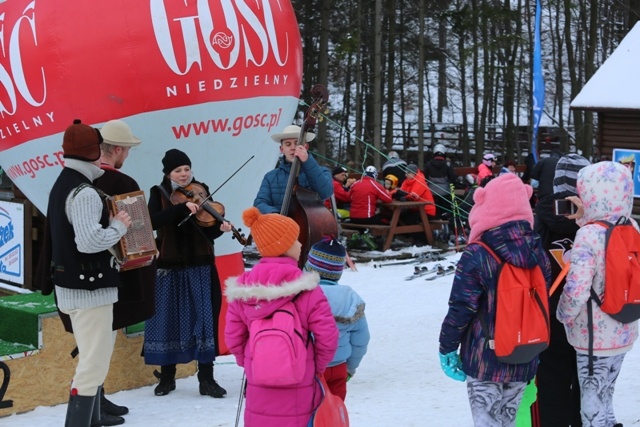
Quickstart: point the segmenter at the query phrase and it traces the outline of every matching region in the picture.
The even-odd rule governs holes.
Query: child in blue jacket
[[[344,247],[336,240],[330,237],[326,237],[311,247],[305,267],[306,271],[317,272],[320,276],[320,286],[328,300],[339,331],[339,339],[338,348],[334,357],[324,372],[324,377],[332,393],[344,401],[346,397],[346,383],[354,374],[367,350],[367,346],[370,338],[368,327],[364,311],[365,304],[361,297],[349,286],[339,284],[338,281],[341,277],[346,259],[346,252]]]

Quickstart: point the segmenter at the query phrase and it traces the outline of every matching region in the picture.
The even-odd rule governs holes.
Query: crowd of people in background
[[[429,200],[425,208],[429,219],[446,219],[458,216],[468,235],[468,246],[459,262],[451,293],[450,310],[443,323],[440,341],[440,355],[444,372],[453,379],[466,381],[474,424],[478,426],[515,426],[517,413],[521,424],[537,427],[623,426],[616,422],[612,401],[616,380],[625,355],[638,336],[637,321],[625,325],[594,308],[598,320],[593,325],[585,323],[590,288],[602,295],[604,287],[604,229],[588,225],[597,220],[616,221],[621,217],[630,218],[633,196],[632,178],[624,164],[605,161],[593,165],[578,153],[564,154],[556,148],[535,163],[531,154],[520,169],[513,159],[500,159],[492,153],[484,153],[475,173],[459,177],[451,166],[444,145],[436,144],[423,170],[399,157],[398,152],[390,152],[382,170],[382,186],[376,184],[377,172],[372,166],[366,168],[362,179],[352,186],[351,192],[366,182],[377,196],[367,203],[367,220],[377,224],[385,222],[384,207],[376,209],[378,200]],[[510,365],[497,361],[493,350],[485,347],[479,317],[492,317],[486,302],[495,298],[497,265],[476,242],[489,245],[506,262],[529,267],[538,266],[542,269],[548,288],[556,277],[560,284],[549,297],[550,341],[547,349],[526,365]],[[577,206],[577,214],[558,215],[553,209],[554,201],[569,200]],[[587,354],[589,331],[593,327],[592,355]],[[403,219],[407,224],[417,219],[409,213]],[[560,271],[572,265],[566,278]]]
[[[498,157],[491,153],[485,153],[475,172],[462,176],[458,176],[444,145],[437,143],[429,153],[424,169],[420,170],[418,166],[401,158],[398,152],[390,151],[387,155],[380,172],[372,165],[364,166],[361,174],[352,162],[348,163],[351,169],[338,165],[332,171],[334,190],[334,195],[338,218],[342,221],[358,224],[388,225],[393,211],[384,205],[390,200],[407,201],[422,201],[427,202],[424,209],[429,221],[439,220],[445,223],[435,231],[433,245],[444,250],[452,244],[464,244],[469,231],[468,220],[469,212],[474,203],[473,194],[476,188],[484,186],[495,177],[507,173],[515,174],[522,178],[523,182],[529,183],[530,178],[525,179],[526,173],[519,172],[515,160],[507,159],[498,164]],[[350,248],[367,247],[372,250],[379,248],[380,244],[365,228],[354,235],[349,243]],[[402,213],[400,222],[405,225],[419,224],[421,220],[419,213],[416,209],[405,209]],[[422,245],[427,243],[422,233],[416,233],[410,237],[411,243]],[[331,199],[326,199],[325,204],[327,208],[332,209]],[[532,204],[537,196],[532,195]]]

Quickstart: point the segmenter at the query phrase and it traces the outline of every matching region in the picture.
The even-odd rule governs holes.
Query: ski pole
[[[246,389],[246,373],[243,372],[243,375],[241,385],[239,400],[236,418],[235,427],[239,427],[240,418],[242,411],[243,402]]]
[[[455,197],[455,189],[454,184],[450,184],[450,188],[451,202],[453,216],[456,251],[459,252],[459,246],[458,225],[458,217],[459,213],[456,208],[457,204]]]

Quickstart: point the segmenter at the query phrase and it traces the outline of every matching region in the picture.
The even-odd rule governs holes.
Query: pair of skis
[[[452,274],[455,272],[455,266],[453,265],[443,266],[442,264],[438,264],[432,268],[428,268],[425,266],[421,267],[419,266],[415,266],[413,275],[405,277],[407,281],[416,279],[417,278],[424,277],[426,281],[434,280],[437,278]]]
[[[416,264],[433,261],[443,261],[447,259],[443,257],[441,250],[437,250],[424,253],[410,258],[392,261],[385,261],[373,264],[373,268],[381,268],[387,266],[393,266],[411,264]]]

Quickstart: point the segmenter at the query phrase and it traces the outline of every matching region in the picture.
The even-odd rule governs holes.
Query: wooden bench
[[[369,229],[372,235],[377,236],[382,236],[386,237],[388,233],[391,228],[389,225],[372,225],[362,224],[346,223],[342,223],[341,226],[345,234],[351,235],[360,230]]]
[[[373,236],[382,236],[386,241],[388,236],[391,229],[390,225],[378,225],[356,224],[347,222],[341,224],[342,232],[349,240],[353,234],[358,233],[363,230],[367,230],[368,229]]]
[[[354,234],[366,229],[370,230],[372,235],[377,236],[387,237],[392,226],[387,225],[377,225],[355,224],[347,222],[342,224],[341,222],[342,234],[348,239]],[[445,220],[430,220],[429,224],[431,231],[436,230],[441,230],[444,226],[449,224],[449,221]],[[401,234],[400,232],[395,234]]]
[[[356,231],[365,229],[369,229],[372,235],[385,237],[385,241],[382,247],[382,251],[386,251],[390,248],[394,237],[399,234],[403,234],[424,233],[428,244],[433,245],[433,237],[428,218],[424,210],[424,206],[430,202],[418,201],[395,201],[388,203],[382,203],[381,206],[393,211],[389,225],[378,225],[356,224],[348,222],[340,224],[344,234],[354,230]],[[417,224],[402,224],[400,221],[400,213],[406,209],[417,209],[420,215],[421,221]]]

